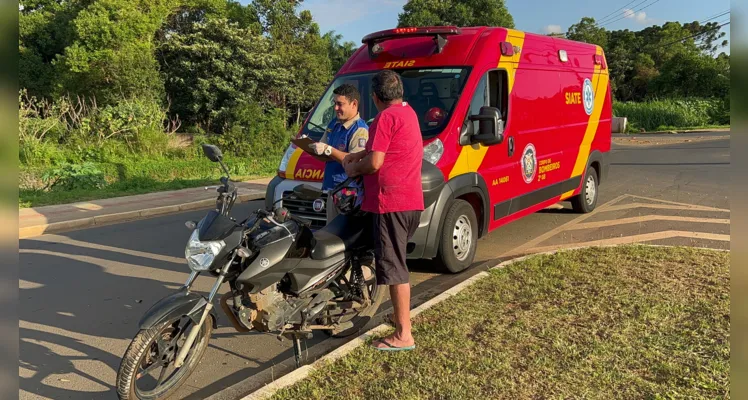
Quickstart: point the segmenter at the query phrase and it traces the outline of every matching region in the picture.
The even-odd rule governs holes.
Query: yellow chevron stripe
[[[295,174],[295,170],[299,159],[304,152],[301,148],[296,148],[294,152],[290,158],[286,170],[286,179],[293,179]]]
[[[467,173],[476,172],[482,163],[485,156],[489,148],[480,144],[462,147],[459,156],[449,175],[449,179]],[[520,60],[521,50],[510,57],[500,56],[500,61],[497,68],[503,68],[507,70],[508,84],[508,93],[511,95],[515,79],[516,71]],[[514,46],[522,48],[524,42],[525,36],[524,32],[510,29],[507,29],[507,40]]]
[[[598,127],[603,105],[607,92],[609,77],[607,69],[603,72],[598,64],[594,69],[593,81],[595,96],[593,112],[590,118],[581,144],[578,151],[576,160],[570,178],[583,175],[590,155],[591,144],[594,140]],[[560,200],[564,200],[568,198],[573,194],[574,190],[562,194]],[[597,55],[603,55],[602,48],[597,45]],[[595,81],[595,74],[597,78]]]

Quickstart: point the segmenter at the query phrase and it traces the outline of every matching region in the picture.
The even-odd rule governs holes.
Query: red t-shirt
[[[393,105],[380,112],[372,122],[369,129],[369,139],[366,146],[367,152],[376,151],[385,153],[383,165],[376,173],[364,176],[364,199],[362,205],[363,211],[381,214],[391,212],[424,210],[424,205],[421,178],[423,151],[423,143],[417,115],[407,103]]]

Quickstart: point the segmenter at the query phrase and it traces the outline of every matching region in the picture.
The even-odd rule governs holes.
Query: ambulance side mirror
[[[471,136],[471,141],[473,144],[480,143],[487,146],[501,143],[504,137],[503,136],[504,128],[499,109],[492,107],[481,107],[479,114],[469,116],[470,121],[479,121],[479,126],[478,133]]]

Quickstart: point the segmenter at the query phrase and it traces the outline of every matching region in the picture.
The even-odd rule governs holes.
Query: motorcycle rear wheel
[[[209,340],[212,333],[212,324],[209,317],[204,322],[182,366],[175,369],[173,365],[180,348],[179,344],[185,340],[187,335],[194,324],[187,316],[168,320],[152,328],[140,330],[131,342],[123,357],[117,376],[117,393],[120,400],[154,400],[166,398],[174,394],[193,372],[208,346]],[[138,380],[146,370],[159,371],[156,387],[150,390],[143,390],[138,387]],[[165,374],[169,369],[173,370],[168,379],[163,381]]]
[[[387,287],[385,286],[377,285],[376,276],[373,265],[369,266],[361,266],[370,270],[370,279],[365,279],[369,293],[370,303],[369,305],[349,320],[353,322],[353,326],[343,329],[339,328],[334,330],[322,330],[328,335],[337,338],[343,338],[358,333],[375,315],[384,299]]]

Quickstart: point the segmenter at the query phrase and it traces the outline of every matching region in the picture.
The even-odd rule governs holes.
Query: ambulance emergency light
[[[367,44],[370,56],[374,57],[383,50],[380,43],[389,40],[412,37],[420,37],[429,36],[433,37],[436,45],[436,53],[441,53],[447,42],[446,36],[461,34],[461,29],[455,26],[435,26],[433,27],[410,27],[390,29],[376,32],[367,35],[362,39],[362,43]]]

